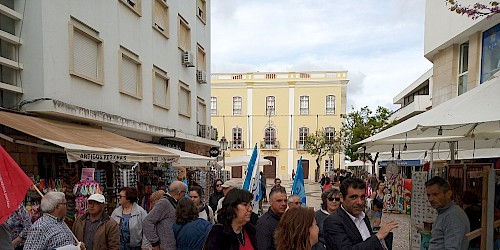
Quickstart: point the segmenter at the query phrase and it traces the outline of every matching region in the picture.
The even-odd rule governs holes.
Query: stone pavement
[[[384,223],[392,220],[396,221],[399,225],[398,229],[393,230],[394,235],[393,250],[405,250],[410,249],[410,216],[405,214],[394,214],[384,213],[382,217],[382,223]],[[305,183],[307,206],[312,207],[316,210],[320,209],[321,201],[321,191],[319,183],[315,182],[312,180],[306,180]],[[282,184],[286,189],[287,192],[290,193],[292,184],[293,184],[292,180],[282,180]],[[274,184],[272,179],[267,179],[266,189],[268,194]],[[264,211],[266,211],[269,207],[268,203],[263,203]],[[242,185],[244,180],[242,179],[234,179]]]

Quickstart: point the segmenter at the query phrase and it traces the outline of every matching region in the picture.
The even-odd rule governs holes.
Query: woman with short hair
[[[177,250],[191,250],[202,249],[204,241],[206,237],[212,226],[212,224],[206,220],[198,217],[198,209],[192,200],[186,197],[182,197],[178,202],[176,210],[176,222],[172,227],[176,241]]]
[[[336,210],[339,208],[341,203],[340,192],[338,189],[333,188],[322,193],[321,198],[322,201],[321,208],[315,212],[315,217],[319,230],[318,243],[313,246],[312,249],[317,250],[326,250],[326,245],[325,240],[323,234],[323,228],[324,220]]]
[[[312,209],[308,208],[299,207],[290,209],[282,215],[274,236],[277,250],[310,250],[312,246],[318,242],[319,229],[316,223],[314,212]]]

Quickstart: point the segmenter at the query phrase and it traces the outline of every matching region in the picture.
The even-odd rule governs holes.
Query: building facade
[[[304,144],[306,136],[320,130],[324,130],[327,135],[335,139],[336,132],[340,130],[342,120],[340,115],[346,113],[346,94],[348,80],[347,71],[315,71],[313,72],[259,72],[237,73],[222,73],[212,74],[211,114],[212,124],[219,132],[219,139],[225,137],[229,142],[229,147],[225,153],[226,157],[234,157],[250,154],[256,144],[261,156],[271,161],[273,165],[266,165],[262,169],[268,178],[278,177],[287,179],[291,178],[292,170],[296,168],[298,160],[302,157],[305,178],[314,178],[316,166],[316,158],[304,151]],[[336,151],[331,162],[327,155],[322,158],[320,172],[330,171],[341,166],[341,156]],[[233,178],[240,178],[244,176],[245,166],[225,167],[230,170]]]

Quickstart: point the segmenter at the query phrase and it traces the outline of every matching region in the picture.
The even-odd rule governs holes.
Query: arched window
[[[272,127],[267,127],[265,130],[264,142],[266,146],[266,148],[274,148],[275,145],[276,147],[276,129]]]

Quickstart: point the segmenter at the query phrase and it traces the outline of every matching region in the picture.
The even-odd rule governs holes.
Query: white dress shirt
[[[355,217],[345,210],[341,204],[341,207],[349,216],[356,226],[363,240],[364,241],[370,237],[371,237],[371,235],[367,226],[365,222],[364,223],[365,214],[364,212],[360,212],[362,213],[357,217]]]

